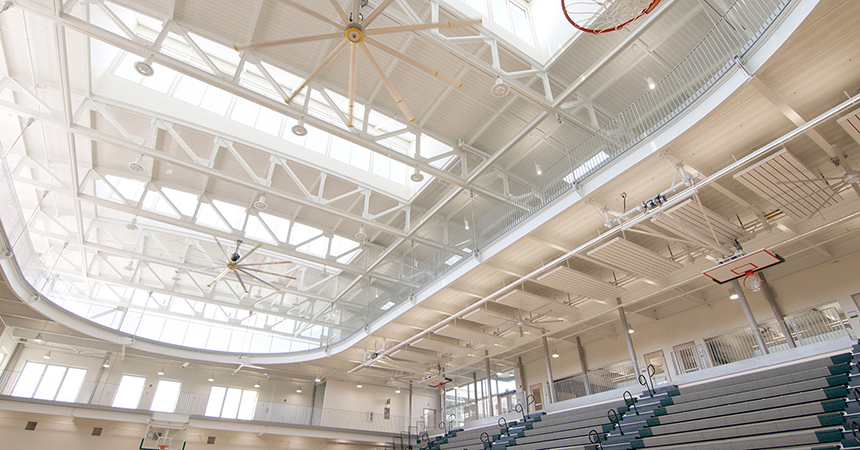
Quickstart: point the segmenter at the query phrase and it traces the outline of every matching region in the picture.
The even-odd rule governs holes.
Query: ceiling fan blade
[[[472,20],[449,21],[425,23],[423,24],[401,25],[368,29],[364,30],[366,35],[374,35],[395,33],[402,32],[418,31],[423,30],[430,29],[449,28],[482,24],[482,19],[474,19]]]
[[[306,7],[292,0],[280,0],[303,12],[339,29],[343,27],[343,23],[338,23],[334,21],[312,9]]]
[[[249,290],[243,281],[240,275],[238,270],[236,271],[234,271],[237,279],[241,286],[245,294],[249,294]]]
[[[308,36],[297,38],[286,39],[268,42],[264,42],[243,46],[233,45],[233,47],[236,51],[240,51],[264,47],[268,47],[292,44],[339,38],[337,37],[343,37],[343,32],[336,32],[327,34]]]
[[[353,0],[353,3],[352,16],[357,22],[359,18],[360,9],[361,5],[361,0]]]
[[[279,290],[279,289],[273,286],[273,285],[266,281],[258,277],[253,274],[242,269],[238,269],[238,271],[251,277],[259,282],[263,283],[263,284],[272,289]],[[239,275],[237,272],[237,277],[239,277]]]
[[[364,41],[409,64],[427,73],[432,76],[437,78],[459,90],[463,83],[456,80],[435,70],[404,54],[382,43],[368,37],[365,37]]]
[[[207,283],[207,287],[211,287],[226,276],[230,271],[229,269],[224,269],[221,273],[214,278],[208,285]]]
[[[298,278],[291,276],[283,274],[280,274],[268,271],[253,268],[249,268],[244,265],[243,264],[240,268],[245,271],[251,271],[255,272],[283,278],[287,278],[295,280]]]
[[[230,257],[228,256],[221,243],[221,242],[215,234],[212,235],[219,249],[224,257],[226,261],[230,261]]]
[[[359,44],[370,62],[371,65],[388,89],[391,96],[394,101],[406,118],[408,122],[413,122],[415,119],[397,92],[395,88],[383,71],[376,60],[372,55],[367,45],[362,42]]]
[[[281,261],[277,262],[273,262],[251,263],[243,263],[242,265],[243,267],[254,266],[278,265],[281,264],[291,264],[294,262],[290,261]]]
[[[836,194],[840,193],[846,185],[845,183],[834,183],[833,185],[829,185],[825,187],[806,194],[796,200],[791,201],[779,205],[775,208],[780,209],[785,206],[803,200],[809,199],[809,198],[822,193],[826,191],[831,190]],[[832,199],[832,195],[830,198]]]
[[[830,200],[834,198],[840,191],[838,190],[834,190],[815,210],[808,216],[811,216],[819,212],[821,209],[829,204]]]
[[[349,20],[345,12],[341,7],[337,0],[330,0],[331,3],[343,22],[342,26],[347,23],[349,22]]]
[[[829,177],[827,178],[809,179],[799,180],[777,181],[773,182],[776,184],[791,184],[812,183],[822,183],[828,180],[841,181],[844,179],[841,177]]]
[[[354,102],[356,86],[357,66],[356,61],[357,53],[357,49],[355,45],[350,45],[349,77],[348,84],[348,123],[346,124],[348,128],[353,128],[354,108]]]
[[[330,64],[337,55],[341,52],[348,42],[344,36],[342,41],[338,44],[314,70],[289,97],[285,101],[288,105],[295,97],[303,89],[326,67]]]
[[[235,263],[240,263],[257,250],[263,245],[261,243],[254,247],[248,252],[240,257]],[[237,253],[238,251],[238,245],[237,247]]]
[[[381,14],[384,10],[393,0],[385,0],[377,6],[364,20],[362,23],[363,26],[366,27]]]

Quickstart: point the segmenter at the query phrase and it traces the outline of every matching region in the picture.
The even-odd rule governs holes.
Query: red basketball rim
[[[579,25],[569,16],[565,4],[565,0],[561,0],[563,13],[568,22],[576,28],[584,32],[594,34],[598,34],[620,30],[627,25],[636,20],[644,15],[650,13],[659,4],[661,0],[654,0],[646,7],[639,12],[639,14],[619,24],[609,27],[597,29],[594,29]]]

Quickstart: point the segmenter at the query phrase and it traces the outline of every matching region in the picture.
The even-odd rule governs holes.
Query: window
[[[157,386],[150,410],[155,411],[172,413],[175,409],[177,401],[179,397],[181,386],[181,382],[176,381],[160,380]]]
[[[127,375],[123,375],[113,401],[112,406],[116,408],[125,408],[134,409],[138,407],[146,379],[143,377]]]
[[[223,387],[219,386],[212,386],[204,416],[215,417],[219,417],[231,419],[250,420],[254,419],[254,411],[256,406],[257,396],[257,391]]]
[[[64,402],[74,402],[82,385],[87,371],[83,369],[71,368],[60,366],[28,362],[24,366],[12,392],[12,396]]]

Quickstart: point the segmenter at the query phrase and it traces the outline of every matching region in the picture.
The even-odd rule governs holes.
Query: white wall
[[[324,402],[324,408],[334,410],[360,411],[366,413],[365,417],[369,422],[371,413],[373,413],[373,421],[382,420],[383,413],[386,406],[390,407],[391,420],[399,420],[404,424],[408,422],[409,410],[409,388],[401,388],[401,393],[396,395],[394,387],[363,384],[361,389],[356,388],[356,383],[333,380],[327,380],[326,385],[326,390]],[[421,418],[424,408],[437,409],[438,401],[435,391],[426,389],[421,386],[415,385],[413,389],[412,420],[411,425]],[[323,425],[332,426],[337,426],[335,416],[324,417]],[[387,406],[386,401],[390,399],[391,403]]]

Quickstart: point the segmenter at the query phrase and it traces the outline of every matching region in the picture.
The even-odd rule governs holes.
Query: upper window
[[[252,420],[254,416],[257,398],[257,391],[223,387],[221,386],[212,386],[206,408],[205,412],[205,416],[214,417],[219,417],[231,419]]]
[[[489,17],[496,23],[511,32],[519,38],[530,45],[534,45],[527,9],[514,0],[462,0],[469,6],[479,12],[483,15]]]
[[[170,413],[174,412],[180,394],[181,382],[175,381],[159,380],[150,410],[160,412],[166,412]]]
[[[128,375],[123,375],[115,395],[112,406],[116,408],[121,408],[136,409],[140,401],[146,379],[143,377]]]
[[[75,402],[87,372],[85,369],[72,368],[31,362],[27,362],[23,368],[12,392],[12,396],[62,402]]]

